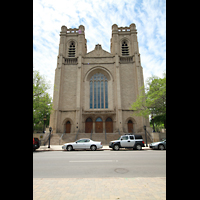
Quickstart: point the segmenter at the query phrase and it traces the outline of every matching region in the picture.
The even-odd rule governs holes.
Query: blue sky
[[[62,24],[70,28],[77,28],[81,24],[85,26],[85,36],[87,40],[87,52],[94,50],[96,44],[101,44],[102,48],[110,53],[111,25],[116,24],[120,27],[128,26],[132,23],[135,23],[138,34],[139,49],[144,76],[144,81],[153,74],[162,78],[162,74],[166,71],[166,0],[103,0],[52,0],[33,0],[33,64],[34,70],[39,70],[42,75],[44,75],[51,85],[50,95],[53,97],[53,90],[55,70],[57,65],[57,60],[59,45],[59,36]]]

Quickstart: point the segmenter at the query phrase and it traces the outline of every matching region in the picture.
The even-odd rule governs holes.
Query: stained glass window
[[[90,80],[90,109],[101,109],[108,108],[108,81],[106,76],[100,73],[97,73],[93,75]]]
[[[102,120],[99,116],[96,120],[96,122],[102,122]]]
[[[93,103],[93,83],[94,82],[90,81],[90,108],[94,107],[93,106],[92,101]]]
[[[100,108],[100,81],[98,81],[98,108]]]

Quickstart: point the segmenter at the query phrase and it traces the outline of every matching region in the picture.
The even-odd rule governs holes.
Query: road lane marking
[[[78,163],[83,162],[118,162],[118,160],[85,160],[81,161],[68,161],[71,162],[80,162]]]

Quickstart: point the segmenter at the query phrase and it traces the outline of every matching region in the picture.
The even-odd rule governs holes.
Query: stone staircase
[[[90,138],[91,134],[92,133],[79,133],[76,140],[76,135],[77,134],[71,133],[72,134],[67,133],[63,135],[62,139],[60,140],[61,135],[62,137],[62,133],[53,133],[50,140],[50,144],[55,145],[59,145],[59,139],[60,141],[60,145],[61,145],[68,142],[75,142],[73,141],[83,138]],[[98,141],[102,142],[103,145],[105,145],[109,144],[110,141],[118,139],[120,135],[117,133],[108,133],[106,134],[107,140],[105,140],[105,134],[103,133],[94,133],[93,132],[91,140]],[[47,144],[45,145],[48,145],[48,141]]]
[[[146,145],[146,143],[145,132],[140,132],[135,134],[140,135],[142,135],[143,140]],[[146,134],[147,136],[147,144],[149,144],[153,142],[149,136],[147,132]]]
[[[106,140],[105,138],[105,134],[103,133],[93,133],[91,139],[94,141],[98,141],[102,142],[103,145],[108,145],[110,141],[115,140],[116,140],[122,135],[126,133],[123,133],[122,134],[116,133],[107,133],[106,136]],[[79,133],[76,140],[76,135],[75,133],[65,133],[60,141],[60,145],[61,145],[68,142],[75,142],[73,141],[83,138],[90,138],[91,134],[92,133]],[[62,133],[53,133],[51,137],[50,144],[55,145],[59,145],[59,140],[62,135]],[[135,133],[141,135],[142,135],[144,142],[146,143],[145,137],[145,133],[143,132],[139,132],[141,133]],[[147,133],[147,143],[151,143],[152,142]],[[48,143],[47,141],[47,143],[46,146]]]

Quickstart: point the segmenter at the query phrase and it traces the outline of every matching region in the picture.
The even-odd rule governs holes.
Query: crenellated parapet
[[[68,34],[73,34],[77,35],[81,34],[85,34],[85,27],[82,25],[81,25],[77,28],[69,28],[69,29],[65,26],[63,25],[61,28],[60,36]]]

